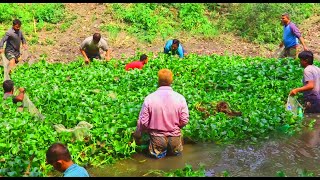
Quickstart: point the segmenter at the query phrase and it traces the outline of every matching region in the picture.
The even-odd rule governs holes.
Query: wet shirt
[[[26,44],[26,41],[23,35],[21,30],[17,31],[17,32],[12,28],[5,33],[5,35],[0,42],[0,49],[2,49],[4,45],[5,41],[6,43],[5,53],[11,53],[15,55],[16,56],[20,55],[20,48],[21,42],[24,44]]]
[[[314,81],[315,85],[313,89],[308,91],[303,92],[305,100],[306,99],[315,99],[320,100],[320,68],[314,65],[308,65],[304,70],[303,80],[303,84],[306,85],[307,83],[307,81]]]
[[[64,177],[90,177],[86,169],[76,164],[72,164],[71,166],[67,168],[67,169],[64,173]]]
[[[134,68],[141,69],[142,69],[144,65],[145,64],[141,61],[140,60],[136,61],[129,63],[125,66],[125,70],[128,71],[131,69],[136,69]]]
[[[284,25],[283,41],[284,43],[285,48],[289,48],[295,46],[299,44],[298,38],[302,37],[301,36],[301,34],[299,30],[294,23],[290,22],[288,25]]]
[[[141,132],[144,131],[148,132],[152,136],[181,136],[181,128],[187,124],[189,120],[189,113],[187,104],[185,98],[180,94],[176,92],[169,86],[161,86],[154,92],[148,95],[145,99],[140,112],[139,119],[137,125],[137,130]]]
[[[179,45],[176,51],[170,52],[172,53],[172,55],[178,54],[180,58],[183,58],[184,56],[184,50],[180,42]],[[165,47],[164,48],[164,53],[168,54],[171,50],[172,51],[171,49],[172,43],[173,45],[173,40],[168,40],[166,43]]]
[[[101,37],[100,41],[96,45],[93,41],[93,36],[89,36],[91,37],[88,37],[81,43],[80,48],[86,52],[88,56],[94,56],[100,54],[99,51],[100,48],[105,51],[109,50],[108,49],[108,45],[105,39]]]

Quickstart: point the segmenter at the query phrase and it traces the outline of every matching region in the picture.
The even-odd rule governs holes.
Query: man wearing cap
[[[301,66],[304,68],[303,77],[303,86],[298,88],[296,88],[290,91],[290,95],[293,96],[297,94],[299,92],[303,92],[304,101],[305,107],[305,113],[320,113],[320,68],[314,65],[313,62],[314,58],[313,57],[313,53],[310,51],[304,51],[300,53],[299,52],[298,58],[299,56]]]
[[[180,94],[174,91],[171,86],[173,79],[173,73],[168,69],[161,69],[158,73],[158,84],[159,88],[154,92],[148,95],[145,99],[140,112],[139,119],[137,123],[137,128],[133,135],[136,141],[140,141],[142,132],[148,133],[150,137],[149,149],[149,153],[151,156],[159,159],[164,157],[168,154],[169,155],[180,155],[183,149],[181,137],[181,129],[188,123],[189,119],[189,113],[187,104],[185,98]]]

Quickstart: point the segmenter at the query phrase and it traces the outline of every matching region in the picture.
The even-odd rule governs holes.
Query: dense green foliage
[[[62,3],[34,3],[29,4],[25,3],[26,4],[12,3],[0,3],[0,20],[1,26],[0,36],[3,36],[6,31],[12,26],[12,21],[16,18],[20,19],[22,23],[22,31],[26,34],[26,38],[31,44],[37,42],[38,37],[35,31],[38,31],[44,28],[48,24],[55,24],[59,22],[64,19],[65,13],[65,9]]]
[[[147,3],[138,3],[136,4],[112,4],[110,12],[115,19],[123,21],[126,25],[124,26],[115,25],[111,27],[116,27],[122,30],[126,30],[130,33],[137,35],[138,38],[151,42],[153,40],[158,36],[163,37],[161,38],[166,39],[170,36],[177,35],[178,32],[185,31],[189,32],[191,36],[195,34],[201,35],[205,37],[211,37],[217,34],[217,29],[205,14],[208,7],[202,4],[196,3],[171,3],[167,4]]]
[[[160,36],[164,40],[175,37],[180,38],[186,34],[189,36],[195,36],[205,38],[211,38],[221,33],[228,32],[233,32],[253,42],[262,43],[277,43],[281,40],[282,34],[282,27],[280,24],[280,17],[282,13],[286,12],[290,13],[292,21],[299,26],[304,20],[317,13],[319,13],[320,7],[319,3],[242,3],[240,4],[234,3],[153,3],[116,3],[112,4],[106,4],[107,9],[106,13],[114,20],[100,24],[100,30],[109,32],[109,36],[115,35],[121,31],[126,31],[140,39],[151,42]],[[65,11],[65,6],[61,3],[29,3],[20,4],[18,3],[4,3],[0,5],[0,21],[2,29],[0,35],[2,36],[11,25],[13,18],[19,18],[23,24],[23,30],[27,34],[27,38],[31,44],[37,43],[38,37],[34,30],[40,31],[44,28],[48,30],[53,29],[58,22],[62,22],[60,29],[63,32],[70,27],[76,16],[68,17]]]
[[[199,56],[193,54],[184,59],[162,54],[157,58],[151,60],[142,71],[136,70],[126,72],[123,65],[131,59],[124,61],[112,60],[108,63],[95,61],[88,66],[83,66],[83,60],[76,61],[68,64],[49,64],[43,60],[30,66],[26,64],[18,67],[11,77],[15,81],[16,87],[25,87],[31,99],[45,117],[45,121],[40,121],[26,113],[18,113],[14,108],[9,110],[3,105],[1,111],[0,132],[2,136],[0,140],[1,154],[0,175],[7,176],[21,176],[26,168],[28,159],[34,154],[31,170],[34,176],[46,174],[53,167],[45,165],[45,152],[49,145],[58,141],[67,144],[73,156],[74,161],[82,165],[97,165],[114,162],[114,160],[124,157],[128,157],[137,150],[138,146],[132,141],[131,134],[135,128],[141,106],[145,96],[157,89],[157,71],[162,68],[170,68],[175,74],[173,89],[185,96],[190,112],[190,122],[183,130],[183,135],[198,141],[211,141],[227,143],[249,139],[254,142],[262,138],[268,137],[269,133],[277,129],[291,135],[298,129],[302,119],[296,118],[283,108],[290,89],[300,85],[302,69],[294,59],[274,59],[233,57],[213,55],[209,56]],[[231,118],[222,113],[206,117],[196,108],[201,104],[210,104],[222,100],[229,102],[232,109],[243,112],[243,116]],[[77,141],[68,133],[56,133],[52,125],[61,123],[67,128],[71,128],[81,121],[86,121],[92,124],[91,138],[85,141]],[[21,161],[25,163],[17,163]]]
[[[127,73],[123,67],[130,59],[123,61],[113,60],[109,63],[101,62],[94,62],[88,66],[83,66],[83,60],[76,61],[69,64],[49,64],[44,60],[30,66],[26,64],[17,68],[12,77],[17,87],[24,86],[33,102],[45,117],[44,122],[32,116],[26,111],[19,113],[11,101],[4,101],[0,107],[0,176],[45,176],[53,168],[45,164],[45,152],[50,144],[58,141],[67,144],[75,162],[81,165],[99,165],[113,162],[118,159],[128,157],[140,149],[131,138],[144,97],[157,89],[157,71],[162,68],[170,68],[175,74],[173,89],[185,96],[190,112],[190,122],[183,130],[183,135],[197,141],[213,141],[217,143],[228,143],[245,140],[255,142],[262,138],[267,138],[270,132],[277,130],[292,135],[300,128],[301,120],[283,109],[290,90],[301,85],[302,69],[297,61],[292,59],[275,59],[232,57],[215,55],[209,56],[200,56],[192,54],[184,59],[162,55],[150,61],[142,71],[136,70]],[[245,4],[222,7],[215,3],[209,4],[194,3],[146,4],[111,4],[112,17],[121,22],[101,25],[101,29],[115,34],[124,30],[150,42],[158,36],[163,38],[176,37],[182,32],[186,32],[193,36],[214,37],[218,32],[235,31],[240,35],[252,41],[263,43],[275,43],[281,39],[280,15],[285,11],[291,13],[293,22],[300,23],[314,13],[320,5],[308,4]],[[14,4],[0,4],[0,20],[3,34],[11,25],[13,18],[19,18],[22,22],[23,29],[30,43],[36,43],[38,37],[34,31],[62,21],[65,17],[64,4]],[[62,123],[67,129],[76,126],[81,120],[93,124],[90,140],[76,141],[70,133],[56,133],[52,125]],[[234,110],[242,112],[242,116],[233,118],[221,113],[213,114],[214,105],[221,100],[228,102]],[[196,173],[188,165],[186,168],[166,174],[168,176],[202,176],[202,170]],[[61,31],[65,31],[77,17],[72,15],[61,27]],[[211,112],[211,116],[207,116],[199,110],[199,106]],[[30,163],[30,173],[24,173]],[[0,94],[4,93],[1,87]]]
[[[279,43],[282,36],[282,27],[280,24],[281,15],[285,12],[289,12],[292,20],[298,26],[304,20],[317,13],[319,13],[320,5],[316,3],[245,3],[238,4],[234,3],[165,3],[140,3],[136,4],[112,4],[108,11],[111,16],[116,20],[123,23],[121,26],[119,23],[113,24],[107,23],[101,26],[101,29],[118,33],[123,30],[133,34],[140,39],[149,41],[150,42],[159,36],[164,40],[175,37],[181,38],[181,32],[186,32],[189,36],[196,36],[206,38],[210,38],[215,36],[219,33],[229,32],[234,32],[252,42],[263,43]]]
[[[295,23],[298,27],[301,22],[317,12],[319,12],[319,4],[311,3],[248,3],[244,4],[240,4],[232,6],[228,9],[228,14],[225,19],[221,23],[222,28],[225,28],[232,31],[236,31],[237,34],[251,41],[261,43],[279,43],[282,37],[283,29],[280,24],[281,14],[285,13],[285,12],[289,13],[291,21]]]
[[[174,37],[180,38],[182,32],[188,32],[189,35],[210,38],[215,36],[219,33],[228,32],[234,32],[242,37],[254,42],[261,43],[279,43],[282,36],[282,27],[280,24],[281,14],[288,12],[292,20],[297,26],[312,15],[319,13],[320,7],[317,3],[243,3],[240,4],[234,3],[225,4],[223,3],[170,3],[166,4],[158,3],[140,3],[136,4],[112,4],[110,9],[108,10],[112,17],[117,20],[124,23],[124,25],[115,24],[113,25],[108,24],[100,26],[102,30],[107,30],[115,32],[114,29],[117,29],[117,32],[123,30],[135,35],[139,38],[150,42],[159,36],[165,40]]]

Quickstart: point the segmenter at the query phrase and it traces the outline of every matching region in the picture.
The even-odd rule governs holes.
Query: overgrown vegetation
[[[32,100],[46,118],[43,122],[26,112],[18,113],[10,101],[3,102],[0,108],[0,176],[45,176],[53,168],[45,164],[45,152],[50,144],[58,141],[67,144],[75,162],[81,165],[98,165],[112,163],[118,159],[128,157],[140,149],[131,138],[144,97],[157,89],[157,71],[162,68],[169,68],[175,73],[173,89],[184,95],[187,100],[190,112],[190,122],[183,130],[184,135],[196,141],[213,141],[217,143],[229,143],[244,140],[255,142],[267,137],[273,131],[278,131],[291,135],[300,130],[302,119],[284,110],[284,104],[290,90],[300,84],[302,71],[297,60],[289,59],[246,58],[235,56],[200,56],[192,54],[182,60],[162,54],[147,64],[143,71],[135,70],[128,72],[124,70],[124,64],[138,56],[123,61],[113,59],[109,63],[95,61],[88,66],[83,66],[83,59],[67,64],[48,64],[45,59],[31,66],[25,64],[17,68],[12,77],[17,87],[21,86],[25,87]],[[123,30],[136,35],[141,39],[150,42],[159,36],[165,39],[169,37],[179,37],[180,32],[186,32],[193,36],[201,36],[210,38],[223,31],[235,31],[243,37],[255,42],[266,43],[277,43],[281,37],[281,26],[279,26],[279,15],[285,11],[291,13],[293,21],[299,23],[314,13],[319,5],[301,4],[279,4],[250,4],[221,6],[215,3],[209,4],[187,3],[153,4],[113,4],[109,7],[114,17],[119,23],[103,24],[100,29],[116,34]],[[64,4],[0,4],[0,21],[3,28],[2,35],[10,27],[13,18],[21,18],[23,25],[23,29],[31,44],[39,42],[36,31],[43,29],[52,30],[55,24],[64,20]],[[52,125],[61,123],[67,128],[72,128],[81,120],[94,124],[90,138],[85,141],[74,140],[71,133],[56,133]],[[228,102],[234,110],[243,112],[241,117],[230,117],[223,113],[206,116],[200,109],[205,107],[211,113],[215,104],[222,100]],[[202,171],[196,172],[189,166],[167,174],[169,176],[203,176]],[[72,16],[60,26],[60,31],[65,31],[76,17]],[[47,38],[45,44],[55,44],[54,40]],[[228,172],[224,172],[224,176],[229,176]],[[1,87],[0,94],[4,92]]]
[[[223,21],[220,21],[220,27],[230,31],[235,31],[239,35],[253,42],[260,43],[273,43],[280,44],[282,36],[282,25],[280,25],[281,14],[285,13],[285,12],[289,13],[292,22],[294,22],[299,28],[299,24],[304,20],[308,18],[312,15],[319,12],[320,5],[316,3],[244,3],[229,6],[226,14],[221,14],[224,16]]]
[[[186,97],[190,113],[190,122],[183,130],[184,135],[196,141],[214,141],[218,143],[227,143],[245,140],[256,142],[277,130],[289,134],[294,134],[300,127],[302,119],[295,117],[283,108],[290,89],[300,83],[302,70],[298,65],[298,61],[287,59],[244,58],[236,56],[200,56],[192,54],[183,60],[175,57],[162,54],[148,63],[142,71],[136,70],[125,72],[124,66],[131,58],[123,62],[118,60],[112,60],[108,63],[95,61],[88,66],[83,66],[83,59],[67,64],[58,63],[50,64],[44,60],[30,66],[26,64],[19,66],[11,76],[17,87],[22,86],[26,88],[30,98],[45,117],[45,121],[40,121],[25,112],[18,114],[14,108],[8,110],[5,105],[1,109],[0,132],[1,136],[0,141],[0,161],[0,176],[22,176],[26,170],[30,157],[35,156],[31,163],[30,176],[44,176],[53,168],[45,164],[45,151],[52,143],[57,141],[67,144],[75,162],[81,165],[97,165],[113,163],[117,159],[129,157],[142,147],[136,145],[130,135],[134,131],[143,99],[157,88],[157,71],[162,68],[169,68],[175,73],[175,81],[171,87]],[[232,109],[243,112],[241,117],[229,117],[223,113],[219,113],[206,117],[196,108],[201,104],[213,103],[223,100],[231,104]],[[90,138],[83,141],[76,141],[70,133],[56,133],[53,124],[62,124],[67,128],[73,128],[81,121],[86,121],[93,125]],[[1,88],[0,94],[4,92]]]
[[[156,37],[160,37],[164,40],[176,37],[181,39],[182,32],[188,34],[188,37],[193,36],[204,38],[212,38],[220,33],[229,32],[233,32],[252,42],[259,43],[279,43],[282,36],[282,27],[280,24],[281,13],[288,12],[292,18],[292,22],[296,23],[298,27],[302,21],[319,12],[320,5],[316,3],[243,3],[239,4],[235,3],[226,4],[222,3],[139,3],[135,4],[115,4],[107,5],[109,14],[117,21],[122,23],[116,25],[115,29],[126,31],[147,42],[152,42]],[[108,29],[102,28],[103,31]]]
[[[22,29],[25,34],[29,44],[35,44],[38,42],[38,38],[37,31],[41,30],[48,25],[56,24],[64,19],[65,13],[65,6],[61,3],[25,3],[21,4],[17,3],[1,3],[0,6],[0,36],[3,36],[8,29],[12,27],[12,20],[16,18],[20,19],[22,23]]]
[[[205,14],[207,11],[207,7],[202,4],[194,3],[171,3],[167,4],[157,3],[139,3],[135,4],[112,4],[108,11],[113,17],[115,19],[123,23],[124,23],[120,28],[132,34],[134,34],[139,38],[148,42],[152,42],[158,36],[163,38],[163,40],[169,37],[177,35],[182,31],[188,32],[190,36],[195,35],[201,35],[204,37],[214,37],[217,33],[217,27],[214,26],[213,22],[209,20]],[[210,12],[211,14],[216,12]]]

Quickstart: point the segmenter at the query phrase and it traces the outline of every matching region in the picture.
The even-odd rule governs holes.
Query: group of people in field
[[[180,155],[183,150],[183,144],[181,130],[189,121],[189,112],[187,102],[184,96],[173,90],[171,86],[174,74],[170,69],[162,69],[158,71],[158,89],[154,92],[145,97],[139,116],[136,131],[132,134],[136,142],[140,141],[143,133],[147,133],[150,138],[148,152],[150,156],[160,159],[168,155]],[[285,47],[279,58],[290,57],[295,58],[299,57],[301,65],[304,69],[303,80],[303,86],[298,88],[292,89],[289,94],[293,96],[300,92],[304,93],[305,112],[310,113],[320,113],[320,69],[313,64],[314,58],[312,52],[307,49],[303,38],[299,30],[294,23],[290,22],[290,16],[286,13],[281,15],[281,22],[283,26],[283,38],[280,47]],[[51,164],[55,169],[64,172],[64,176],[79,176],[86,177],[90,175],[84,168],[73,163],[69,152],[66,146],[60,143],[56,143],[50,146],[46,154],[47,163]],[[14,19],[12,28],[10,28],[0,42],[0,53],[5,53],[5,57],[9,60],[9,68],[10,72],[15,65],[20,59],[20,45],[22,44],[23,48],[27,48],[25,39],[20,29],[21,23],[18,19]],[[101,59],[100,48],[105,52],[105,61],[111,60],[110,53],[107,41],[102,37],[100,33],[95,33],[91,36],[86,38],[81,44],[79,49],[84,58],[84,61],[87,65],[95,59]],[[166,42],[163,52],[172,55],[177,55],[182,58],[187,55],[179,40],[174,39]],[[14,84],[12,80],[3,81],[4,99],[11,97],[15,103],[23,100],[24,88],[19,88],[20,94],[13,97],[14,88]],[[128,71],[132,69],[142,69],[148,61],[148,55],[142,54],[140,59],[127,64],[124,68]],[[300,40],[304,50],[298,54],[297,49]],[[3,52],[3,47],[6,41],[6,47]]]

